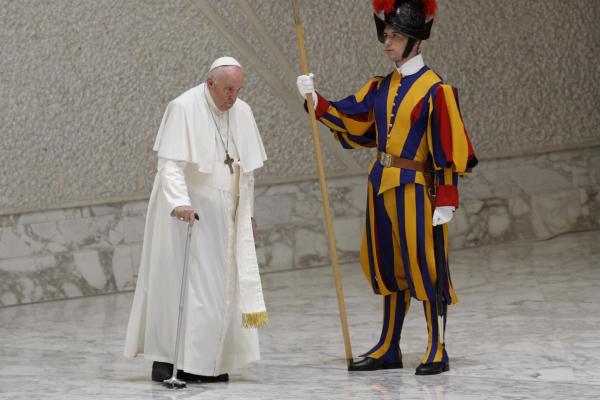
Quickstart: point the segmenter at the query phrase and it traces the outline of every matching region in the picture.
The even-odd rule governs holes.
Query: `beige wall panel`
[[[248,0],[204,1],[14,1],[0,0],[0,214],[147,196],[156,164],[151,148],[166,102],[201,81],[211,60],[223,54],[235,55],[247,69],[247,84],[242,97],[252,105],[271,160],[259,176],[263,181],[293,180],[315,173],[310,135],[294,82],[299,67],[292,16],[288,1]],[[431,40],[422,46],[428,64],[459,89],[462,109],[478,155],[483,159],[509,155],[538,153],[553,149],[578,147],[600,142],[599,89],[600,2],[594,0],[504,1],[441,0]],[[369,1],[349,0],[301,1],[309,60],[319,90],[332,100],[351,94],[372,76],[391,71],[375,35]],[[341,152],[324,134],[325,163],[329,172],[360,172],[373,155],[368,151]]]

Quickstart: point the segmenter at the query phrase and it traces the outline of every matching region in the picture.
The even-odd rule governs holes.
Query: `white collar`
[[[425,65],[423,58],[421,54],[417,54],[417,55],[407,61],[399,67],[395,67],[400,75],[405,76],[414,74],[418,72]]]

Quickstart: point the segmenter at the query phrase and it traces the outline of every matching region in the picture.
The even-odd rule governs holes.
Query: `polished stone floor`
[[[262,276],[272,324],[260,334],[263,360],[233,373],[229,383],[190,385],[187,389],[169,390],[149,380],[150,361],[141,359],[129,360],[121,356],[124,331],[133,294],[128,293],[12,307],[0,309],[0,399],[400,399],[600,399],[600,231],[565,235],[546,241],[516,243],[456,251],[450,255],[454,281],[461,303],[451,308],[447,331],[448,348],[451,359],[451,371],[440,376],[416,377],[413,372],[425,348],[426,330],[420,304],[414,302],[407,318],[401,343],[406,369],[368,373],[347,373],[330,267],[268,273]],[[371,294],[356,264],[342,265],[354,355],[367,350],[379,337],[381,299]]]

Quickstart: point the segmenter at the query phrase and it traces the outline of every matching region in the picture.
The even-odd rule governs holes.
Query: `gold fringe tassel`
[[[258,328],[265,327],[268,323],[268,313],[265,311],[261,312],[251,313],[242,313],[242,326],[245,328]]]

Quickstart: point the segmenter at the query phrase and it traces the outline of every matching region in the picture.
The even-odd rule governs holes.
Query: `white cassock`
[[[230,372],[241,365],[260,359],[257,329],[242,327],[242,315],[266,315],[258,271],[251,222],[253,204],[254,170],[262,166],[267,157],[250,107],[239,98],[229,112],[220,112],[215,106],[204,83],[179,96],[168,105],[154,147],[159,156],[158,170],[149,202],[139,274],[125,341],[124,356],[131,357],[141,354],[154,361],[173,362],[187,224],[169,216],[174,207],[190,204],[200,216],[192,228],[187,291],[183,320],[180,353],[177,368],[193,374],[213,376]],[[234,175],[225,163],[225,147],[218,135],[227,143],[227,118],[230,123],[229,155],[239,161]]]

